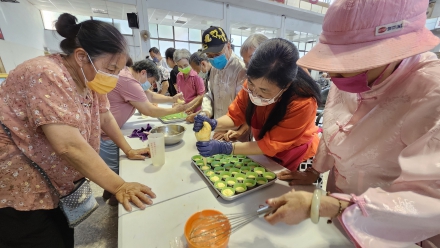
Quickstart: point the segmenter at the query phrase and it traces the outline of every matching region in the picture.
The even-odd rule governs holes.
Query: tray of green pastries
[[[183,112],[181,113],[179,113],[173,114],[158,118],[159,120],[165,124],[167,124],[172,123],[185,121],[187,117],[187,114]]]
[[[244,155],[216,155],[206,158],[206,165],[202,156],[198,155],[192,156],[192,165],[206,178],[208,183],[212,186],[223,199],[231,201],[271,185],[277,180],[277,175],[263,166]]]

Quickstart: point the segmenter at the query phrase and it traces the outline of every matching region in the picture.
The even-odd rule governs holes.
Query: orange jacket
[[[317,104],[314,98],[296,99],[291,101],[287,109],[284,119],[280,122],[264,135],[263,139],[257,141],[258,145],[265,155],[273,157],[278,153],[294,148],[307,143],[312,139],[312,143],[305,155],[304,160],[314,156],[317,150],[319,139],[317,132],[318,128],[315,123]],[[240,126],[246,122],[245,117],[246,108],[249,100],[249,96],[247,92],[242,89],[238,94],[235,99],[229,107],[227,115],[231,118],[236,126]],[[265,123],[271,111],[277,104],[275,103],[264,107],[256,106],[255,113],[258,123]],[[247,81],[243,85],[247,88]]]

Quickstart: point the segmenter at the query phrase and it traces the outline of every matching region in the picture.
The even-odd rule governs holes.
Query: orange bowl
[[[220,212],[216,210],[212,210],[208,209],[196,213],[191,216],[187,221],[184,228],[184,234],[188,244],[188,248],[226,248],[228,244],[231,228],[230,223],[226,216]],[[215,216],[215,221],[212,220]]]

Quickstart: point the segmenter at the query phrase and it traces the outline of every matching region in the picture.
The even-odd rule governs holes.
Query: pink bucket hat
[[[323,30],[318,43],[304,56],[298,60],[297,64],[306,68],[330,72],[353,72],[364,71],[375,68],[409,57],[431,50],[440,42],[438,38],[425,28],[428,1],[424,0],[336,0],[329,8],[324,19]]]

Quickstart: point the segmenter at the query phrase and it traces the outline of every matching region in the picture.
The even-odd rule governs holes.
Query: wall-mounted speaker
[[[135,29],[139,29],[139,25],[138,16],[136,13],[127,13],[127,17],[128,23],[130,28]]]

